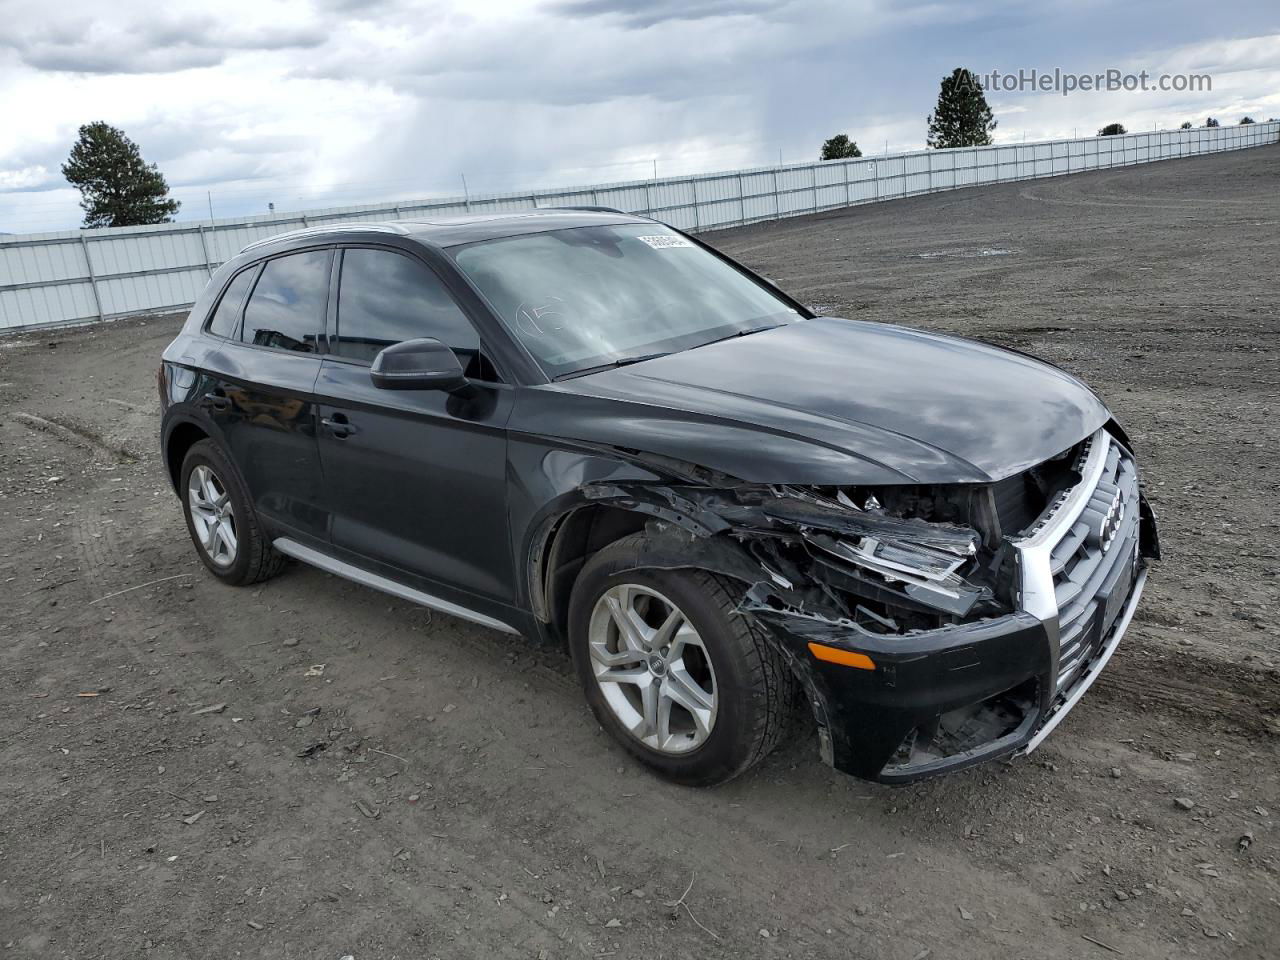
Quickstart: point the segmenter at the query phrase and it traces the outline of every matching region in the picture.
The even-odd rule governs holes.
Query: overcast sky
[[[169,0],[0,0],[0,232],[74,229],[82,216],[60,170],[80,124],[101,119],[122,128],[161,169],[182,206],[180,219],[208,218],[207,190],[217,217],[303,208],[460,193],[464,174],[471,192],[631,179],[660,175],[814,159],[825,136],[846,131],[868,153],[922,148],[941,77],[960,64],[982,74],[1030,69],[1211,74],[1212,91],[1189,93],[988,93],[998,121],[997,142],[1084,135],[1113,120],[1139,131],[1218,115],[1224,123],[1280,116],[1280,3],[1189,0],[995,0],[991,2],[888,0],[220,0],[215,4]]]

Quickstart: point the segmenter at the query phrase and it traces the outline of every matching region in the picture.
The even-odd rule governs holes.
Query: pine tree
[[[100,121],[81,126],[67,162],[61,168],[64,177],[81,192],[85,227],[124,226],[170,222],[180,206],[179,202],[168,197],[167,182],[154,163],[149,165],[142,159],[138,146],[120,130]]]
[[[1208,117],[1205,126],[1208,127],[1219,127],[1219,121],[1212,117]]]
[[[1126,129],[1121,123],[1113,122],[1101,128],[1098,132],[1097,136],[1101,137],[1123,135],[1127,133]]]
[[[819,160],[831,160],[862,157],[862,152],[858,147],[856,141],[851,141],[846,134],[841,133],[834,136],[823,143]]]
[[[938,149],[988,145],[992,143],[991,133],[997,125],[980,84],[970,70],[957,68],[941,81],[939,97],[933,114],[928,117],[928,147]]]

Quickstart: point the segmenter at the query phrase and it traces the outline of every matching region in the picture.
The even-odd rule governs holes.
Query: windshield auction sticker
[[[682,237],[667,235],[659,235],[657,236],[639,236],[638,239],[655,249],[680,248],[686,247],[690,248],[694,246],[691,242]]]

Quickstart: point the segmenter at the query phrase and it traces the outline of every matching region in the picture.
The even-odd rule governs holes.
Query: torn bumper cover
[[[1126,596],[1121,617],[1096,641],[1097,655],[1062,697],[1055,696],[1052,628],[1024,611],[983,622],[923,632],[896,644],[869,645],[860,637],[855,644],[876,665],[874,670],[850,669],[797,654],[794,662],[805,664],[824,760],[843,772],[884,783],[905,783],[1035,748],[1077,702],[1111,656],[1124,633],[1145,583],[1145,567]],[[768,623],[779,641],[795,648],[795,641],[818,637],[822,643],[836,645],[847,639],[825,626],[758,609],[755,615]]]
[[[1035,747],[1075,704],[1113,653],[1133,614],[1145,580],[1146,558],[1159,556],[1154,516],[1142,496],[1131,454],[1104,429],[1042,467],[994,485],[890,490],[628,485],[595,487],[593,498],[620,501],[654,515],[647,564],[673,568],[699,566],[749,584],[738,608],[764,624],[804,685],[818,724],[822,757],[840,771],[881,782],[904,783]]]

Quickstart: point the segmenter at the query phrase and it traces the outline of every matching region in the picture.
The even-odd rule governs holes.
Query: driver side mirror
[[[467,380],[458,358],[450,348],[436,338],[420,338],[401,342],[385,348],[377,354],[371,366],[370,373],[373,384],[381,389],[458,391],[467,385]]]

